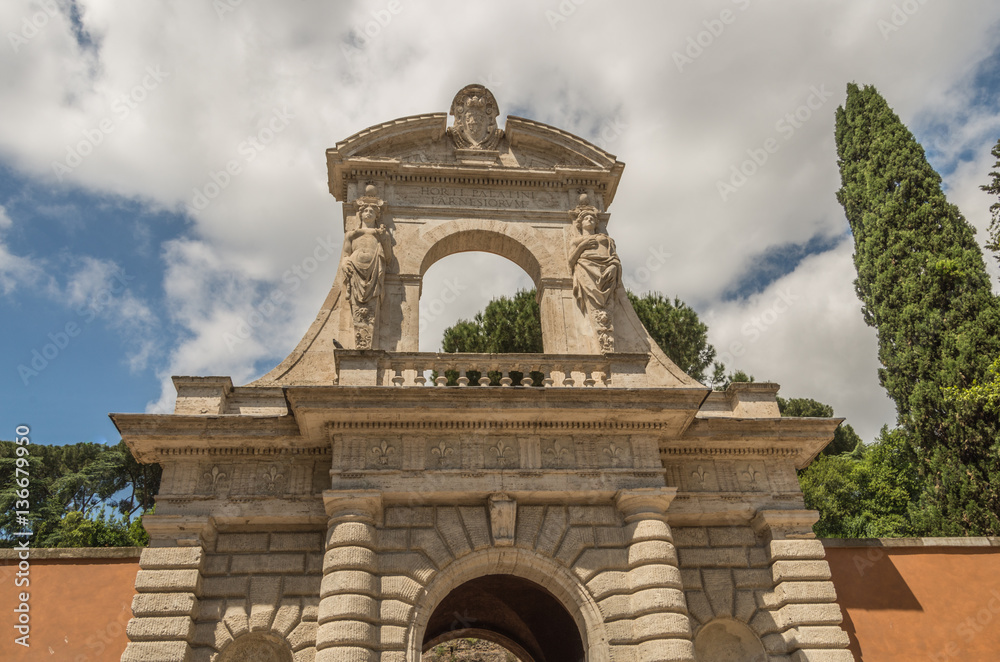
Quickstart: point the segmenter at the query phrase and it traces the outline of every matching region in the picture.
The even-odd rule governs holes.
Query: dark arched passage
[[[513,650],[518,647],[530,657],[532,662],[579,662],[585,659],[584,646],[577,624],[560,602],[542,587],[528,580],[510,575],[487,575],[469,581],[452,590],[432,613],[424,635],[422,650],[455,638],[474,636],[492,640]]]

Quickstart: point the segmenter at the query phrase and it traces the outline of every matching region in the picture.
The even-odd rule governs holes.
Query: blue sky
[[[454,92],[471,81],[487,84],[506,113],[537,119],[594,140],[627,164],[610,223],[631,287],[679,296],[697,308],[728,365],[783,384],[782,395],[813,397],[829,403],[868,439],[893,418],[893,408],[876,382],[875,333],[863,325],[854,291],[850,235],[834,194],[838,186],[832,117],[849,81],[874,84],[919,137],[955,201],[984,238],[990,200],[978,190],[993,163],[988,151],[1000,136],[1000,6],[988,0],[918,3],[854,0],[838,3],[718,1],[698,3],[527,2],[465,3],[422,0],[278,4],[223,2],[214,3],[5,2],[0,10],[5,42],[0,49],[0,313],[4,321],[0,365],[0,438],[10,438],[17,424],[31,425],[35,442],[118,441],[107,413],[172,410],[171,374],[231,375],[237,384],[252,380],[279,362],[301,337],[332,283],[337,261],[329,260],[294,285],[286,278],[318,244],[342,242],[342,208],[326,191],[324,150],[358,130],[405,115],[446,111]],[[457,254],[433,266],[425,278],[424,300],[452,288],[461,295],[441,313],[425,309],[421,348],[435,350],[444,327],[475,313],[493,296],[532,286],[525,273],[498,257]],[[235,344],[232,336],[275,288],[288,296]],[[733,171],[770,139],[779,147],[745,182],[732,182]],[[219,176],[231,160],[239,164],[239,175]],[[785,313],[775,313],[780,298],[797,302]]]

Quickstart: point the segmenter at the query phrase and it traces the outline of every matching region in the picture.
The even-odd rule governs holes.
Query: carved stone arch
[[[745,624],[733,618],[717,618],[701,626],[694,635],[696,662],[767,662],[768,656],[758,636]]]
[[[287,641],[273,632],[251,632],[237,637],[223,648],[215,659],[215,662],[293,662],[293,652]]]
[[[425,235],[425,249],[419,257],[419,267],[415,271],[422,277],[433,264],[444,258],[457,253],[474,251],[491,253],[506,258],[523,269],[537,286],[542,278],[551,278],[563,275],[549,249],[541,243],[539,238],[514,225],[485,220],[461,220],[441,225]],[[414,259],[408,266],[418,261]]]
[[[491,575],[508,575],[529,581],[545,589],[566,611],[575,622],[585,649],[585,662],[610,662],[610,648],[602,614],[594,598],[583,584],[566,568],[547,556],[519,548],[502,550],[491,548],[468,554],[452,562],[429,581],[413,613],[407,643],[407,662],[420,662],[423,640],[431,617],[438,605],[455,589],[472,580]]]

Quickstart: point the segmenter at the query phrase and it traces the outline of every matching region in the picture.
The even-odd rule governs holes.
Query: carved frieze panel
[[[485,440],[486,446],[483,455],[485,469],[513,469],[520,468],[520,450],[519,439],[515,436],[491,436]]]
[[[461,443],[459,438],[451,438],[437,438],[426,440],[424,467],[429,470],[461,469]]]
[[[576,455],[576,448],[572,438],[568,437],[541,438],[541,463],[543,468],[560,469],[565,469],[575,467],[577,462]]]

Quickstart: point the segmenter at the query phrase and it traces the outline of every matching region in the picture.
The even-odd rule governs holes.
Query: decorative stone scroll
[[[492,93],[482,85],[471,84],[459,91],[452,103],[450,113],[455,117],[454,126],[448,129],[448,133],[454,141],[458,149],[495,150],[503,133],[497,126],[498,106]]]
[[[599,209],[589,204],[588,196],[581,193],[578,205],[569,212],[579,236],[571,240],[569,264],[573,274],[573,292],[580,310],[589,318],[598,338],[602,352],[614,352],[614,330],[612,322],[615,292],[621,283],[622,266],[613,240],[606,233],[599,231]]]
[[[379,222],[385,201],[378,197],[376,189],[373,185],[368,185],[363,196],[354,201],[357,211],[358,227],[345,233],[342,264],[345,286],[350,304],[355,334],[355,349],[372,349],[378,310],[384,294],[384,279],[391,251],[388,231]]]

